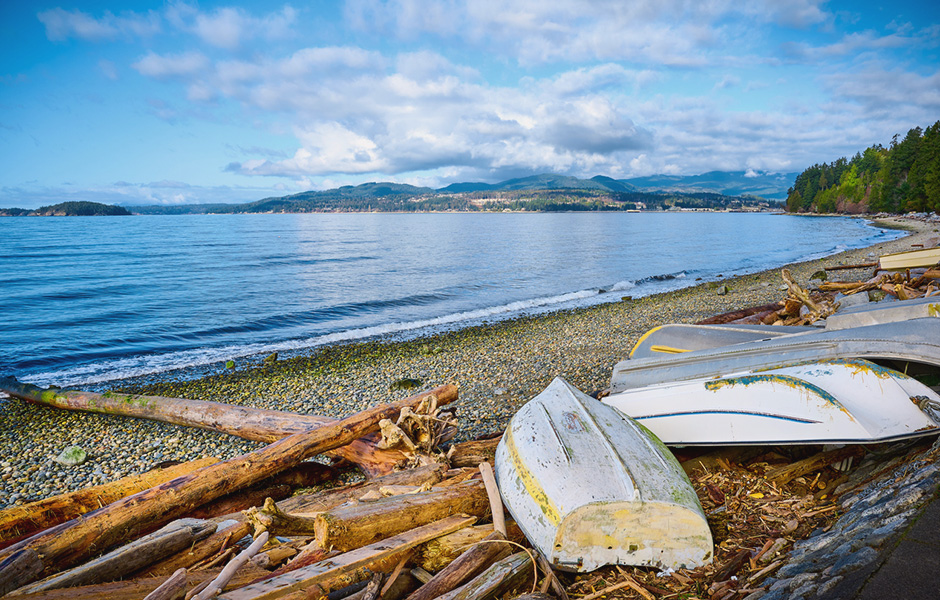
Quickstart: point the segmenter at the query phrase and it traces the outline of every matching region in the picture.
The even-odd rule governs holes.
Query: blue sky
[[[271,3],[267,2],[3,2],[0,12],[0,206],[30,208],[72,199],[127,204],[233,202],[379,180],[438,187],[457,181],[491,181],[545,172],[587,177],[599,174],[620,178],[661,173],[691,175],[711,170],[798,171],[816,162],[828,162],[940,119],[940,6],[934,1],[865,2],[694,0],[585,1],[505,0],[350,0],[346,2]]]

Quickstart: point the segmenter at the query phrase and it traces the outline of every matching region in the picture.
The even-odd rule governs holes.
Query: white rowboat
[[[614,409],[578,391],[562,379],[557,377],[545,390],[522,407],[511,420],[495,454],[495,470],[503,501],[528,539],[557,569],[587,572],[608,564],[643,565],[664,568],[692,568],[706,564],[712,559],[713,545],[707,521],[690,481],[670,451],[645,428]]]
[[[914,379],[900,373],[863,360],[832,360],[719,377],[660,384],[618,392],[604,398],[605,402],[644,424],[666,444],[684,445],[851,443],[873,443],[938,434],[940,430],[940,395]]]

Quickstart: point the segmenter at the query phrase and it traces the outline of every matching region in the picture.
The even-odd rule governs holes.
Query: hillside
[[[481,182],[457,183],[438,189],[384,182],[374,182],[320,191],[311,191],[280,197],[271,197],[248,203],[174,206],[141,206],[129,207],[135,214],[264,213],[340,212],[406,212],[508,210],[524,211],[669,209],[674,208],[731,210],[770,208],[772,203],[764,202],[750,194],[729,194],[710,190],[700,175],[695,186],[687,185],[687,190],[643,190],[628,182],[602,176],[586,179],[550,174],[541,174],[492,184]],[[741,187],[742,172],[739,177],[731,173],[724,181],[723,187]],[[682,187],[682,178],[672,178],[672,187]],[[785,187],[775,190],[783,198]]]
[[[759,173],[740,171],[733,172],[713,171],[693,176],[681,176],[659,175],[626,179],[623,182],[645,191],[713,192],[733,196],[757,196],[774,200],[786,200],[788,187],[792,185],[798,173]]]
[[[0,216],[127,216],[133,214],[123,207],[92,202],[82,201],[69,201],[32,210],[14,208],[6,209],[0,209]]]
[[[786,204],[788,212],[848,213],[886,212],[890,213],[940,211],[940,120],[923,130],[919,127],[910,130],[900,142],[898,134],[894,136],[888,148],[876,144],[848,159],[844,157],[829,163],[813,165],[798,175],[793,185],[788,191]]]

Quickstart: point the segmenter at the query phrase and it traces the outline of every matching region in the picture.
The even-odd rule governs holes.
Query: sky
[[[927,1],[715,0],[414,0],[274,3],[258,2],[34,1],[0,3],[0,207],[33,208],[73,199],[125,205],[238,202],[373,181],[391,181],[434,187],[465,181],[495,182],[538,173],[626,178],[656,174],[694,175],[709,171],[792,172],[854,153],[940,119],[940,2]]]

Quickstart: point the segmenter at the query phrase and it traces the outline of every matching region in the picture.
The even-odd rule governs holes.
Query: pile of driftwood
[[[781,276],[787,287],[787,295],[783,300],[721,314],[702,320],[696,324],[754,324],[796,326],[810,325],[833,314],[840,306],[837,294],[848,296],[864,292],[874,292],[904,300],[929,296],[940,296],[940,267],[914,269],[898,272],[876,270],[873,276],[865,281],[846,282],[822,281],[816,289],[809,290],[800,286],[793,278],[787,269],[782,269]],[[878,262],[856,265],[826,266],[826,270],[856,269],[877,266]]]
[[[893,296],[901,300],[940,295],[940,268],[926,268],[908,269],[902,272],[877,270],[872,277],[865,281],[849,282],[823,282],[820,286],[820,290],[827,292],[838,292],[844,295],[849,295],[877,290],[887,295]]]
[[[63,408],[130,415],[196,426],[272,442],[261,449],[222,463],[210,458],[157,470],[86,490],[0,511],[0,593],[13,598],[151,598],[366,598],[371,599],[492,598],[534,594],[543,597],[665,597],[681,593],[720,598],[740,598],[781,565],[781,552],[792,542],[835,516],[835,507],[828,493],[841,475],[831,466],[864,452],[859,446],[803,458],[762,449],[729,449],[694,457],[680,456],[710,520],[716,545],[713,565],[664,575],[655,569],[608,567],[586,575],[557,573],[531,549],[518,528],[506,522],[490,467],[499,437],[451,445],[447,454],[437,448],[454,434],[455,420],[445,407],[457,398],[455,387],[444,386],[339,420],[181,399],[38,389],[9,379],[0,382],[0,389],[25,400]],[[336,468],[306,460],[323,452],[342,463],[356,463],[367,476],[366,480],[306,494],[303,488],[335,480]]]

